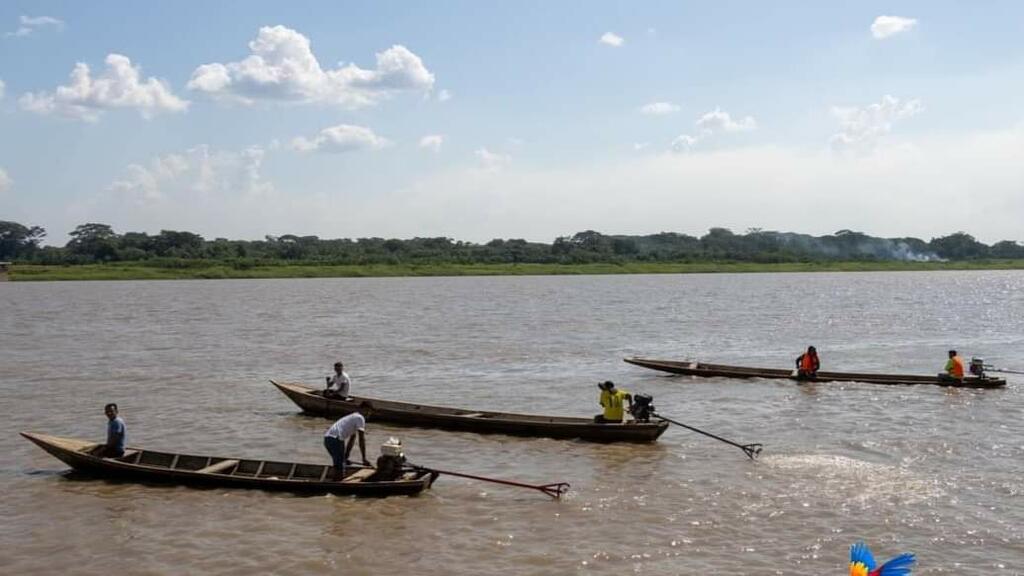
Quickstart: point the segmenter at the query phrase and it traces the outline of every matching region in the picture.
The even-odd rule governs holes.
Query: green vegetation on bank
[[[107,264],[55,265],[15,264],[11,270],[10,279],[16,281],[97,280],[241,279],[246,278],[310,278],[436,276],[560,275],[611,274],[757,273],[770,272],[818,272],[1024,269],[1024,260],[979,260],[950,262],[866,261],[791,262],[787,263],[715,262],[656,262],[599,263],[589,264],[518,264],[328,265],[283,263],[240,267],[213,261],[194,262],[189,267],[158,267],[145,262],[124,262]]]
[[[1022,268],[1024,245],[1007,239],[988,246],[963,231],[925,241],[917,238],[880,238],[849,230],[821,236],[750,229],[741,235],[724,228],[712,228],[701,237],[672,232],[638,236],[604,234],[590,230],[556,238],[551,244],[520,239],[494,239],[481,245],[442,237],[402,239],[366,238],[322,239],[316,236],[267,236],[262,240],[206,239],[192,232],[164,230],[155,236],[142,232],[116,233],[110,225],[95,223],[81,224],[69,233],[70,240],[62,247],[41,245],[47,231],[39,227],[0,220],[0,261],[14,261],[12,276],[17,280],[237,278],[577,274],[961,269]]]

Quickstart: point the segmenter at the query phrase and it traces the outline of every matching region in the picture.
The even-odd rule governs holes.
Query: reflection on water
[[[881,557],[912,550],[922,559],[919,573],[1020,574],[1024,565],[1024,427],[1021,377],[1012,376],[1005,391],[668,377],[621,363],[623,356],[690,358],[734,364],[787,367],[808,344],[817,345],[825,369],[931,374],[940,370],[950,347],[1008,366],[1024,366],[1024,274],[1019,272],[796,274],[6,284],[0,293],[7,330],[0,332],[0,394],[6,409],[0,436],[0,565],[5,573],[44,572],[107,574],[114,565],[136,573],[362,573],[617,574],[843,574],[849,544],[864,538]],[[161,450],[327,463],[320,438],[330,421],[301,415],[266,379],[320,382],[338,357],[344,359],[357,394],[468,408],[590,416],[598,411],[594,382],[611,379],[629,391],[653,394],[660,413],[740,443],[763,442],[763,457],[751,463],[739,449],[675,426],[653,445],[604,444],[426,430],[372,423],[367,432],[370,452],[391,435],[402,438],[409,460],[423,465],[533,483],[569,481],[573,490],[559,502],[532,491],[443,476],[421,497],[378,500],[111,482],[72,472],[16,434],[26,429],[99,440],[104,432],[103,403],[118,401],[133,444]]]

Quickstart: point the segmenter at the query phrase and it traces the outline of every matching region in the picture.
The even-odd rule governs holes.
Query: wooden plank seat
[[[485,415],[484,414],[479,412],[478,412],[474,413],[470,413],[458,414],[458,416],[469,418],[477,418]]]
[[[198,470],[195,472],[202,473],[225,473],[232,468],[239,464],[239,460],[228,459],[205,467]]]
[[[125,462],[133,462],[134,458],[139,454],[140,450],[126,450],[123,455],[113,459]]]
[[[375,473],[375,469],[371,468],[363,468],[346,477],[341,481],[344,483],[355,483],[364,481],[367,478]]]

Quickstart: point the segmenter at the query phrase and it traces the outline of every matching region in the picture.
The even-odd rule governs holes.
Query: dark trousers
[[[100,445],[90,451],[93,456],[104,458],[119,458],[124,456],[124,451],[116,448],[111,448],[106,445]]]
[[[343,474],[345,467],[345,450],[344,443],[335,437],[324,436],[324,445],[331,457],[335,471],[339,474]]]

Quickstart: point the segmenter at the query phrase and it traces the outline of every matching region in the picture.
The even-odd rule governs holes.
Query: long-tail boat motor
[[[980,379],[985,377],[984,371],[985,367],[983,358],[972,357],[970,362],[969,369],[970,373],[979,377]]]
[[[653,396],[642,394],[635,394],[632,399],[632,404],[630,412],[638,422],[649,422],[651,416],[655,410],[653,403]]]
[[[399,477],[404,472],[403,468],[406,461],[402,448],[402,444],[399,438],[391,437],[381,445],[381,453],[376,462],[377,471],[375,475],[376,479],[383,480],[392,480]]]

